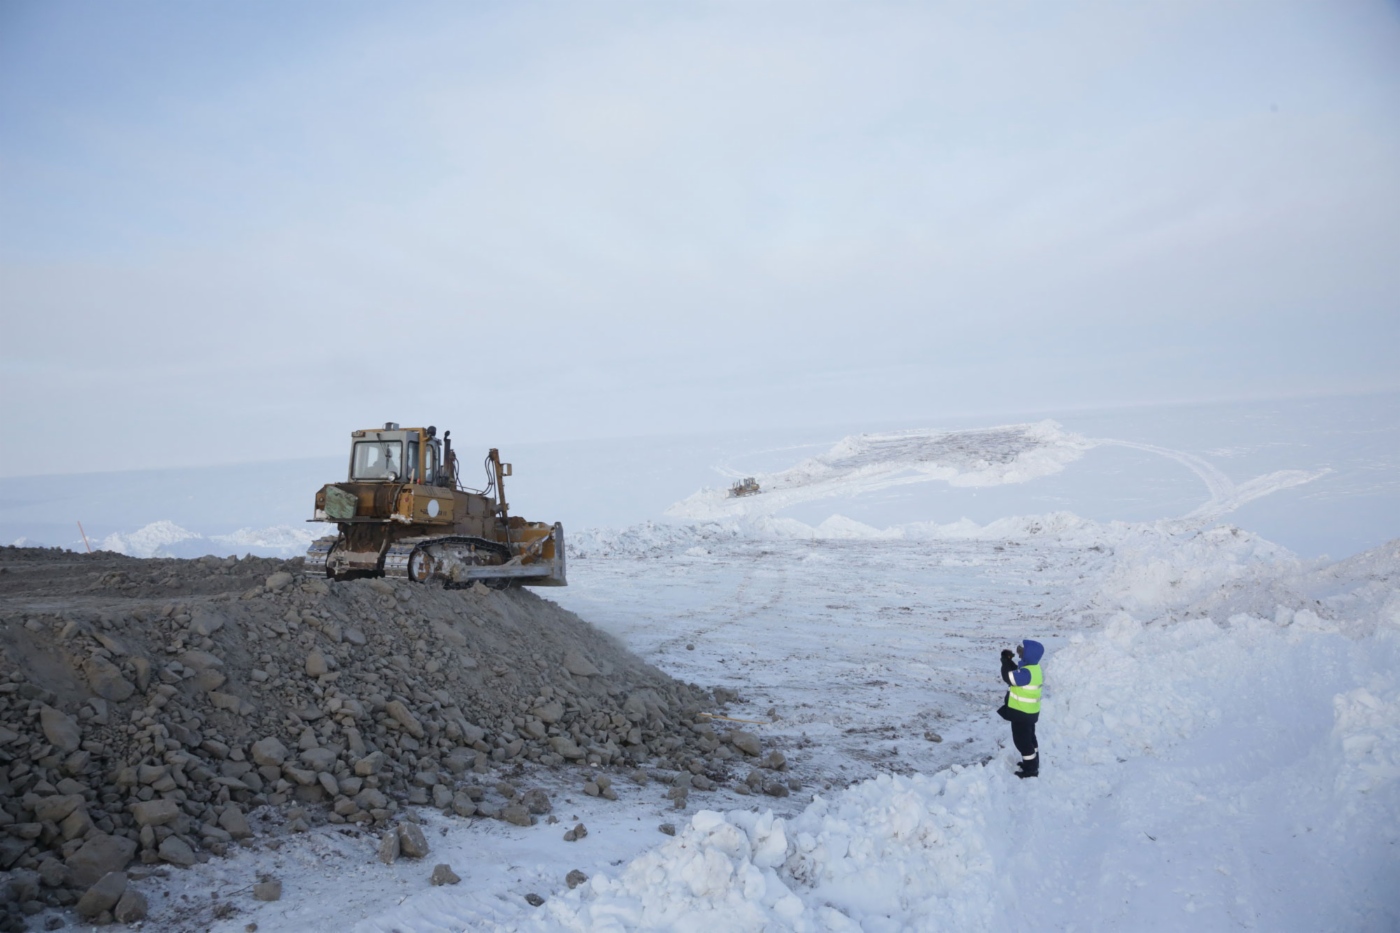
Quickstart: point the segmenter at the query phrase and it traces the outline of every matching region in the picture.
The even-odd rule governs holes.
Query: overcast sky
[[[953,414],[1400,389],[1400,3],[1384,0],[1114,3],[225,3],[4,0],[0,4],[0,475],[267,460],[343,451],[348,430],[389,420],[440,425],[471,445],[808,424],[906,421],[914,428]]]

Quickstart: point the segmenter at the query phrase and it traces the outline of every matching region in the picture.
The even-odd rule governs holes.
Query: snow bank
[[[1400,924],[1400,681],[1400,542],[1325,568],[1301,564],[1260,541],[1227,529],[1182,539],[1145,538],[1119,552],[1103,602],[1131,602],[1136,612],[1118,611],[1101,630],[1074,636],[1046,658],[1047,694],[1041,726],[1042,777],[1024,783],[1011,774],[1012,750],[984,765],[908,777],[885,775],[816,801],[790,821],[752,812],[699,812],[676,838],[640,856],[614,874],[601,872],[574,891],[558,891],[538,912],[462,914],[461,925],[494,930],[626,931],[643,929],[840,931],[987,930],[1023,922],[1029,908],[1038,926],[1053,929],[1156,929],[1389,930]],[[1240,585],[1288,598],[1266,615],[1205,613],[1181,622],[1182,607],[1215,601],[1227,610]],[[375,921],[375,928],[427,929],[411,903]]]
[[[688,523],[645,522],[625,529],[587,529],[570,534],[567,543],[570,558],[617,557],[655,557],[737,539],[856,540],[1016,540],[1036,537],[1063,540],[1067,543],[1098,542],[1140,527],[1121,523],[1098,523],[1066,511],[1040,515],[1012,516],[981,525],[966,519],[951,523],[920,522],[877,528],[842,515],[833,515],[814,527],[794,519],[762,515],[719,521]],[[1176,533],[1166,525],[1152,533],[1165,536]]]
[[[662,523],[648,521],[625,529],[587,529],[567,534],[566,548],[569,559],[580,559],[614,557],[650,557],[679,552],[719,541],[737,538],[745,535],[745,529],[738,524],[713,522],[687,525]]]
[[[323,533],[324,529],[313,531],[283,524],[260,529],[243,528],[229,534],[210,536],[210,540],[219,544],[237,549],[279,550],[300,554],[304,553],[308,546]]]
[[[147,558],[158,556],[170,556],[167,549],[182,542],[202,537],[167,520],[162,520],[147,525],[136,531],[128,534],[114,533],[104,539],[99,549],[134,557]]]
[[[149,524],[134,532],[109,534],[99,545],[99,549],[141,558],[162,557],[197,557],[211,554],[226,556],[235,554],[274,557],[292,557],[302,555],[318,533],[286,525],[277,525],[262,529],[244,528],[228,534],[205,536],[181,527],[167,519]]]

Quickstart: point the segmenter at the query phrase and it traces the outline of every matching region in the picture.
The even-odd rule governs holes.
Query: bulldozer
[[[489,587],[566,585],[563,525],[532,522],[510,514],[503,483],[512,473],[511,463],[502,463],[498,449],[490,449],[485,461],[487,487],[477,491],[461,486],[458,461],[447,430],[439,439],[436,427],[404,428],[390,421],[381,428],[352,431],[347,481],[325,485],[316,493],[313,522],[336,523],[339,533],[319,538],[308,548],[303,571],[308,575],[343,580],[368,577],[385,577],[426,584],[438,582],[449,588],[466,587],[478,581]]]
[[[762,491],[760,486],[754,477],[746,477],[741,481],[737,481],[729,487],[728,496],[732,498],[742,497],[750,495],[756,495]]]

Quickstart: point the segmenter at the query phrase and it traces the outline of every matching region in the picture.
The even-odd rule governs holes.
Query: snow
[[[161,520],[147,525],[136,531],[126,535],[115,533],[107,536],[97,549],[143,558],[158,556],[168,556],[168,547],[201,537],[167,520]]]
[[[770,516],[812,500],[872,494],[898,486],[941,481],[953,487],[986,487],[1025,483],[1057,473],[1095,447],[1121,447],[1149,452],[1182,463],[1204,482],[1210,497],[1184,517],[1185,521],[1210,522],[1254,500],[1322,478],[1332,470],[1277,470],[1237,484],[1205,458],[1186,452],[1143,443],[1115,439],[1090,439],[1064,430],[1056,421],[1046,420],[1039,423],[960,431],[909,431],[892,434],[863,434],[844,438],[823,455],[778,472],[757,475],[761,494],[731,498],[727,488],[705,488],[670,507],[665,514],[683,520],[753,519]],[[880,530],[841,515],[833,515],[814,528],[820,537],[896,537],[905,534],[900,528]],[[942,534],[937,524],[923,523],[915,527],[924,534]],[[964,526],[958,522],[948,532]]]
[[[97,549],[143,558],[162,557],[195,557],[210,554],[294,557],[302,555],[319,533],[283,524],[260,529],[242,528],[230,533],[205,536],[184,528],[168,520],[161,520],[147,525],[130,534],[112,533],[102,540]]]
[[[728,712],[786,754],[801,788],[785,799],[693,792],[687,811],[672,810],[661,786],[617,781],[618,803],[583,796],[580,775],[543,776],[561,822],[523,828],[420,811],[434,850],[423,863],[378,864],[372,840],[325,827],[150,882],[153,906],[218,895],[241,910],[211,929],[400,931],[737,930],[986,930],[1030,921],[1047,929],[1392,930],[1400,925],[1400,588],[1394,399],[1311,409],[1233,409],[1213,422],[1192,411],[1142,424],[1114,415],[923,430],[850,431],[843,440],[799,430],[760,445],[749,439],[618,444],[562,466],[605,520],[569,526],[570,587],[545,592],[676,677],[739,692]],[[1048,646],[1040,778],[1017,780],[1007,726],[998,717],[997,651],[1031,636]],[[163,549],[296,545],[320,528],[277,513],[217,530],[185,519],[118,534],[117,545]],[[540,479],[518,457],[513,501],[531,502],[531,517],[566,518],[528,484]],[[1366,542],[1333,561],[1310,543],[1332,515],[1353,517],[1327,531],[1329,541]],[[259,905],[245,891],[262,871],[284,881],[283,901]],[[728,478],[758,475],[764,494],[727,500]],[[464,883],[435,889],[426,882],[434,862],[450,862]],[[562,831],[582,819],[588,838],[566,844]],[[563,878],[572,868],[590,879],[571,891]],[[676,823],[674,839],[655,831],[660,822]]]
[[[1161,623],[1176,603],[1163,599],[1149,621],[1119,612],[1099,631],[1075,635],[1045,662],[1050,685],[1040,732],[1046,772],[1034,783],[1014,778],[1006,753],[985,764],[907,775],[883,774],[816,800],[791,819],[743,810],[697,812],[681,835],[570,892],[558,891],[538,913],[522,905],[512,917],[458,915],[458,928],[514,930],[885,930],[990,929],[1016,923],[1033,903],[1037,924],[1053,929],[1393,929],[1400,920],[1400,898],[1392,883],[1400,864],[1400,690],[1393,677],[1400,642],[1400,547],[1372,557],[1387,580],[1353,579],[1347,593],[1368,589],[1364,610],[1344,620],[1328,620],[1306,608],[1281,621],[1246,616]],[[368,923],[365,929],[427,929],[411,902]]]
[[[771,514],[801,502],[838,496],[869,494],[896,486],[940,480],[953,486],[976,487],[1025,482],[1058,472],[1093,445],[1080,436],[1064,431],[1058,423],[1048,420],[1037,423],[952,432],[916,430],[887,434],[862,434],[843,438],[825,454],[779,472],[757,475],[762,494],[730,498],[727,488],[707,488],[672,506],[666,514],[675,518],[698,520]]]
[[[966,752],[939,763],[926,750],[880,757],[862,780],[831,786],[794,813],[724,807],[695,812],[680,834],[569,891],[558,884],[542,908],[434,894],[431,908],[413,898],[362,923],[363,931],[451,929],[570,931],[685,930],[987,930],[1023,922],[1030,904],[1037,924],[1052,929],[1395,929],[1400,923],[1400,684],[1400,541],[1339,563],[1300,560],[1284,549],[1227,525],[1191,531],[1177,522],[1100,524],[1080,521],[1046,535],[1014,522],[999,546],[988,540],[807,540],[706,529],[668,542],[648,526],[620,536],[613,557],[580,561],[580,572],[603,576],[580,587],[578,603],[605,617],[645,655],[701,682],[730,684],[748,693],[744,717],[776,702],[781,718],[767,734],[817,737],[823,769],[891,746],[864,731],[878,722],[894,722],[897,746],[908,745],[921,724],[935,722]],[[1034,782],[1017,780],[994,708],[995,645],[1048,631],[1047,694],[1040,732],[1044,771]],[[958,636],[990,635],[975,655],[942,662],[970,676],[951,684],[925,657]],[[953,581],[983,631],[929,618]],[[1016,599],[1011,582],[1025,573],[1040,601]],[[911,603],[912,614],[887,612],[896,600]],[[1018,609],[1012,623],[988,615]],[[715,604],[684,594],[714,592]]]

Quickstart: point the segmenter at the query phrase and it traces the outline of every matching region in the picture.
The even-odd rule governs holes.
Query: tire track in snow
[[[786,595],[788,570],[780,560],[771,567],[776,571],[776,583],[763,601],[752,606],[749,596],[758,574],[757,564],[750,563],[731,597],[699,611],[692,610],[687,616],[693,618],[725,606],[717,620],[683,632],[658,644],[654,651],[659,657],[680,646],[755,617],[780,605]]]
[[[1326,468],[1316,471],[1284,470],[1262,475],[1237,485],[1218,467],[1201,457],[1187,452],[1144,443],[1102,438],[1087,440],[1091,446],[1114,446],[1140,450],[1175,460],[1194,472],[1206,485],[1210,498],[1200,506],[1180,518],[1181,521],[1205,523],[1214,520],[1239,508],[1249,502],[1276,492],[1313,481],[1332,472]]]

